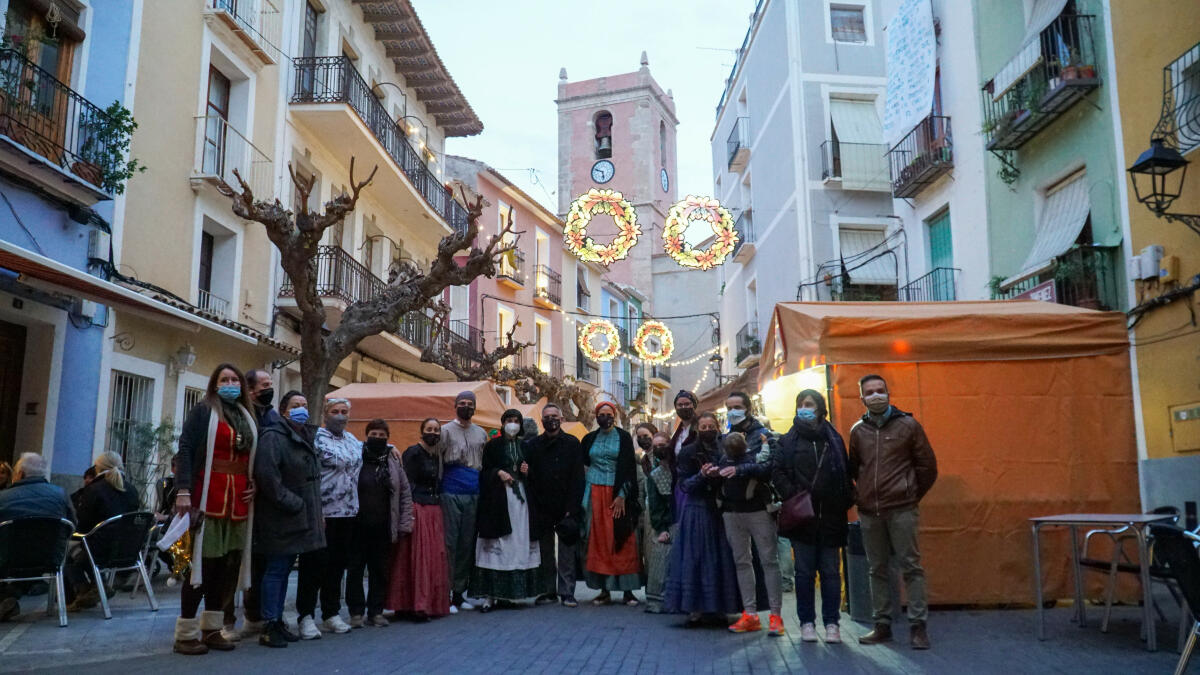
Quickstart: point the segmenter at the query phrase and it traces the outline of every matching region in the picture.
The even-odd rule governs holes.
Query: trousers
[[[779,566],[777,527],[773,516],[764,510],[749,512],[727,512],[723,514],[726,536],[732,550],[744,611],[753,614],[756,610],[756,586],[751,545],[756,549],[763,568],[770,612],[774,615],[780,615],[782,604],[781,578]]]
[[[356,547],[353,517],[325,518],[326,547],[300,555],[296,604],[298,615],[302,617],[311,615],[316,618],[314,613],[319,595],[323,619],[329,619],[340,612],[341,583],[349,561]]]
[[[390,576],[390,559],[392,548],[390,528],[387,523],[372,525],[359,522],[355,525],[357,545],[349,564],[346,577],[346,600],[351,616],[363,616],[365,611],[366,615],[372,617],[382,614]],[[364,570],[368,576],[367,582],[368,587],[365,597],[363,583]]]
[[[466,591],[475,559],[477,495],[443,493],[441,497],[451,591],[460,594]]]
[[[562,599],[575,597],[578,546],[565,544],[555,533],[551,532],[540,539],[541,564],[539,576],[545,585],[544,594],[556,594]]]
[[[920,562],[918,542],[919,510],[915,507],[875,516],[860,512],[864,548],[870,569],[870,587],[872,599],[873,621],[880,624],[890,624],[894,609],[890,590],[888,569],[893,557],[897,559],[904,583],[908,606],[908,618],[910,622],[926,622],[928,614],[925,574]]]

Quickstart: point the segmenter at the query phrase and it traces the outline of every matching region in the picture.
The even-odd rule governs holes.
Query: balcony
[[[616,402],[627,402],[628,388],[627,384],[620,380],[613,379],[609,383],[607,391]]]
[[[747,167],[750,155],[749,117],[738,117],[735,122],[727,141],[728,157],[728,167],[731,172],[740,173]]]
[[[535,302],[551,309],[556,309],[561,305],[562,287],[562,276],[545,264],[537,264],[535,268]]]
[[[827,140],[820,146],[822,161],[822,181],[840,181],[844,190],[889,191],[887,158],[888,146],[881,144],[859,143],[847,143],[836,140]]]
[[[952,301],[956,300],[956,288],[960,270],[956,268],[938,267],[900,289],[899,296],[903,301],[912,302],[931,302]]]
[[[583,284],[577,283],[577,300],[576,305],[579,310],[586,312],[590,312],[590,302],[591,294],[587,287]]]
[[[281,40],[282,30],[281,12],[271,0],[206,0],[204,15],[206,22],[219,33],[224,33],[236,40],[233,44],[239,46],[262,65],[275,65],[283,58],[278,46]]]
[[[118,146],[121,134],[115,132],[114,120],[103,110],[12,49],[0,49],[0,166],[31,181],[55,196],[85,207],[110,198],[115,186],[106,184],[105,174],[124,167],[125,158]]]
[[[735,339],[737,367],[742,368],[748,368],[758,362],[761,350],[761,345],[759,337],[757,320],[746,323],[737,333]]]
[[[514,289],[523,289],[526,282],[524,254],[520,250],[514,249],[508,253],[500,257],[500,263],[498,267],[497,276],[499,282]]]
[[[628,394],[628,402],[640,402],[645,403],[648,398],[648,389],[646,380],[639,376],[633,376],[629,385]]]
[[[365,176],[373,164],[380,166],[372,195],[382,203],[392,219],[411,224],[433,244],[449,231],[466,232],[467,211],[453,199],[449,190],[426,165],[426,158],[432,159],[432,153],[423,147],[420,152],[409,143],[404,126],[396,123],[348,58],[339,57],[310,57],[293,59],[294,73],[290,110],[293,118],[309,129],[316,138],[333,140],[331,150],[347,161],[356,156],[361,176]],[[427,221],[435,227],[425,228],[416,225]]]
[[[1017,150],[1102,83],[1097,73],[1098,63],[1092,32],[1093,15],[1062,14],[1027,45],[984,86],[982,94],[984,114],[983,130],[987,137],[986,148],[991,151]]]
[[[895,284],[846,284],[839,289],[835,287],[830,290],[832,302],[866,302],[899,301],[899,290]]]
[[[556,379],[561,380],[565,375],[565,363],[561,357],[542,351],[536,351],[536,347],[524,350],[517,355],[516,364],[521,367],[534,367]]]
[[[663,387],[669,387],[671,382],[671,366],[662,364],[657,364],[650,367],[649,380],[652,384],[656,384]]]
[[[929,116],[912,129],[900,142],[887,153],[890,169],[892,195],[896,198],[913,198],[953,168],[953,147],[949,117],[939,116]]]
[[[739,214],[734,227],[739,239],[733,254],[733,260],[743,265],[752,258],[756,251],[756,247],[752,213],[751,209],[745,209]]]
[[[597,366],[586,359],[581,353],[577,351],[576,372],[575,374],[578,381],[585,382],[594,385],[598,385],[600,378],[599,370]]]
[[[209,313],[221,319],[233,319],[230,315],[230,301],[215,295],[205,289],[198,289],[197,307],[201,310]]]
[[[215,115],[196,117],[196,161],[191,178],[195,187],[204,182],[222,189],[238,189],[238,182],[234,175],[235,170],[249,185],[258,199],[269,199],[272,194],[273,169],[271,160],[223,118]]]
[[[617,325],[617,331],[619,335],[619,342],[622,352],[628,353],[632,351],[632,347],[630,339],[630,332],[624,325]],[[621,323],[625,322],[622,318]],[[617,358],[621,358],[619,354]]]
[[[1076,246],[1056,258],[1048,269],[1015,282],[993,294],[996,299],[1009,299],[1024,298],[1047,301],[1084,308],[1111,311],[1119,309],[1121,305],[1119,288],[1122,281],[1118,278],[1117,257],[1120,251],[1119,247]]]
[[[350,304],[373,297],[383,290],[385,283],[340,246],[323,245],[318,247],[316,261],[316,291],[323,301],[332,301],[325,304],[326,310],[334,309],[340,319],[340,313]],[[279,294],[280,299],[291,299],[296,296],[290,278],[285,275]]]

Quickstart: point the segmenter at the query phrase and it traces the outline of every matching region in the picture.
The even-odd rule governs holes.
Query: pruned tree
[[[308,398],[316,422],[320,422],[321,406],[314,403],[324,399],[330,380],[340,363],[351,354],[364,338],[397,328],[401,319],[410,312],[441,308],[440,296],[448,286],[466,285],[479,276],[495,277],[499,257],[515,248],[511,217],[500,233],[491,236],[483,250],[473,245],[479,232],[478,220],[483,210],[483,197],[468,200],[465,193],[460,193],[468,213],[467,229],[443,236],[428,270],[414,268],[391,276],[383,289],[372,297],[357,299],[347,307],[335,329],[327,329],[325,308],[317,289],[318,275],[316,258],[323,233],[353,211],[363,190],[371,183],[378,166],[362,182],[355,179],[355,157],[351,157],[349,171],[352,190],[325,203],[322,212],[309,211],[307,203],[317,177],[301,175],[289,164],[289,174],[297,192],[298,212],[286,209],[276,197],[271,201],[259,200],[237,170],[233,171],[239,185],[238,190],[228,186],[223,192],[231,199],[233,212],[240,217],[263,225],[270,241],[280,253],[281,264],[293,286],[300,315],[300,363],[303,393]],[[462,251],[470,251],[461,263],[454,258]]]
[[[543,397],[559,406],[565,420],[580,422],[590,428],[595,421],[594,408],[596,401],[594,390],[583,386],[573,377],[556,378],[537,367],[524,366],[512,368],[502,368],[494,376],[495,381],[511,386],[521,401],[526,404],[535,403]],[[622,411],[622,425],[627,421],[626,414]]]
[[[513,326],[504,336],[498,336],[498,345],[493,351],[480,351],[485,345],[473,345],[465,340],[455,340],[450,332],[445,329],[451,309],[449,305],[439,300],[434,306],[433,323],[434,328],[431,343],[424,348],[421,355],[421,361],[439,365],[453,374],[459,382],[490,380],[495,380],[499,364],[505,359],[515,355],[531,344],[514,341],[513,336],[518,325]]]

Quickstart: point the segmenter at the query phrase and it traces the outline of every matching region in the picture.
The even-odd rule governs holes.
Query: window
[[[222,318],[230,318],[231,301],[236,295],[237,276],[235,272],[237,256],[237,234],[209,218],[204,218],[200,234],[199,247],[197,285],[197,306]]]
[[[663,168],[666,168],[667,164],[667,153],[666,130],[665,121],[660,121],[659,134],[660,163]]]
[[[75,47],[84,39],[84,32],[79,28],[80,12],[71,3],[57,2],[60,17],[57,25],[51,26],[46,21],[45,3],[32,0],[9,0],[4,33],[5,42],[21,52],[34,64],[61,82],[70,83]],[[35,72],[25,74],[24,82],[28,83],[34,98],[38,98],[39,90],[46,89],[45,96],[50,98],[49,83],[43,87],[39,81],[45,77]]]
[[[595,155],[596,159],[610,158],[612,155],[612,136],[613,116],[607,111],[600,111],[596,115],[593,121],[595,130]]]
[[[203,170],[206,174],[224,176],[227,130],[229,117],[231,84],[230,80],[215,68],[210,66],[207,94],[205,134],[203,156]]]
[[[374,271],[375,238],[367,238],[364,242],[362,248],[362,264],[370,271]]]
[[[316,57],[317,48],[319,12],[311,2],[305,2],[304,7],[304,15],[302,41],[301,50],[301,56],[306,57]]]
[[[144,464],[147,460],[144,448],[146,437],[150,432],[149,427],[152,423],[152,404],[154,397],[154,380],[122,371],[114,370],[111,381],[108,450],[119,454],[130,470],[141,469],[131,464]]]
[[[207,232],[201,232],[201,241],[198,286],[201,291],[209,293],[212,289],[212,277],[213,255],[215,239],[211,233]]]
[[[950,216],[950,211],[946,209],[926,221],[929,252],[930,269],[953,268],[952,238]]]
[[[451,310],[450,317],[451,322],[460,322],[464,325],[468,324],[471,316],[470,307],[469,286],[451,286],[449,296],[449,302]]]
[[[536,366],[544,372],[549,373],[551,369],[550,359],[551,349],[551,324],[538,318],[535,322],[535,348],[537,356],[537,361]]]
[[[577,301],[577,308],[584,311],[590,311],[590,292],[587,281],[587,273],[586,268],[578,265],[576,269]]]
[[[517,322],[514,314],[512,310],[498,305],[497,312],[497,333],[495,343],[497,347],[506,343],[508,333],[513,329]],[[515,366],[515,358],[510,356],[502,360],[499,365],[502,369],[506,367],[510,368]]]
[[[1165,103],[1173,107],[1173,114],[1176,127],[1175,139],[1182,154],[1200,146],[1200,44],[1196,44],[1168,67],[1171,88],[1170,99]]]
[[[185,387],[184,392],[184,404],[183,408],[185,416],[196,406],[203,401],[206,390],[194,387]]]
[[[867,42],[865,19],[865,10],[864,6],[830,5],[830,20],[832,37],[835,42],[854,43],[861,44]]]

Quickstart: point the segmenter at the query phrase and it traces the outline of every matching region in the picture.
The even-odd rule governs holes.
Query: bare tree
[[[518,325],[512,326],[505,336],[499,337],[497,348],[491,351],[480,351],[485,348],[483,344],[476,346],[465,340],[455,340],[446,329],[451,307],[440,300],[434,305],[433,324],[434,328],[431,343],[424,348],[421,355],[421,361],[437,364],[454,374],[458,381],[496,380],[498,365],[505,359],[518,353],[531,344],[516,342],[512,337]]]
[[[316,422],[320,421],[322,406],[315,403],[323,400],[334,372],[364,338],[396,329],[402,317],[410,312],[441,308],[440,297],[448,286],[466,285],[479,276],[495,277],[498,258],[516,246],[506,238],[513,233],[511,217],[500,233],[493,235],[483,249],[472,246],[479,232],[478,221],[483,209],[483,197],[468,201],[465,193],[460,193],[469,215],[466,229],[442,237],[428,272],[413,268],[409,273],[392,275],[379,294],[350,303],[336,328],[326,328],[326,312],[317,289],[318,276],[316,259],[322,234],[354,210],[362,190],[370,184],[378,167],[361,183],[355,179],[355,159],[351,156],[349,172],[352,190],[325,203],[321,213],[309,211],[307,203],[317,177],[298,174],[289,163],[289,174],[297,192],[298,213],[285,209],[277,197],[271,201],[258,200],[237,170],[233,170],[240,189],[226,188],[225,195],[231,198],[234,214],[263,225],[272,244],[280,251],[281,265],[292,283],[300,316],[300,360],[303,394],[309,399]],[[455,261],[456,253],[470,251],[463,263]]]

